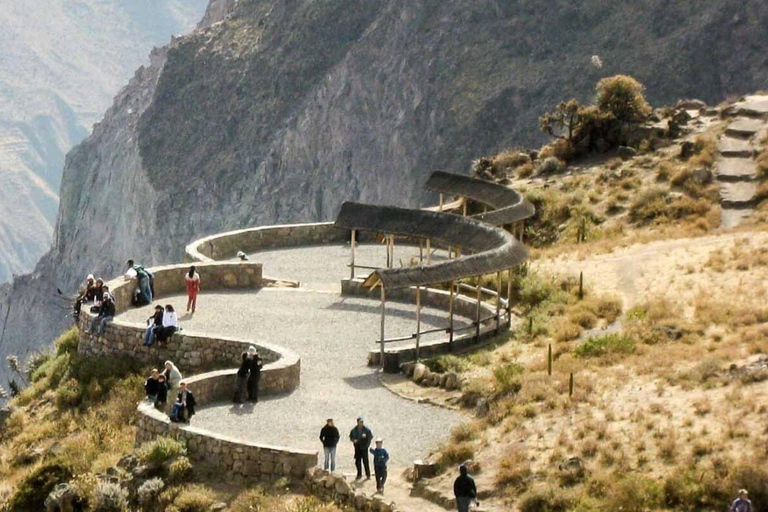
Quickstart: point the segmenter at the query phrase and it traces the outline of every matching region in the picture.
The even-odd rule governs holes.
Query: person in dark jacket
[[[460,467],[460,474],[454,482],[454,494],[459,512],[468,512],[472,501],[476,501],[477,492],[475,483],[473,479],[468,473],[468,468],[464,463]]]
[[[362,479],[362,466],[364,466],[367,480],[371,478],[368,452],[372,439],[372,431],[364,425],[364,418],[361,416],[357,418],[357,425],[350,431],[349,438],[354,446],[354,456],[357,473],[356,480]]]
[[[98,336],[103,335],[106,325],[113,320],[116,310],[114,300],[109,292],[104,292],[98,314],[91,322],[89,332],[94,332]]]
[[[171,416],[170,418],[172,422],[182,422],[189,423],[192,417],[195,413],[195,407],[196,403],[192,391],[187,388],[186,382],[181,382],[176,402],[173,406]]]
[[[143,346],[151,346],[154,342],[157,331],[162,328],[164,310],[162,305],[156,305],[154,314],[147,319],[147,327],[144,334],[143,341]]]
[[[383,448],[383,441],[380,437],[375,440],[375,448],[370,448],[370,453],[373,454],[373,462],[376,480],[377,492],[383,494],[385,485],[387,478],[387,464],[389,460],[389,455],[386,449]]]
[[[163,373],[159,373],[157,380],[158,382],[158,391],[157,396],[155,402],[155,407],[159,410],[164,410],[167,402],[168,389],[165,376]]]
[[[233,400],[234,403],[241,404],[243,403],[248,381],[252,366],[253,355],[256,351],[256,347],[250,346],[247,351],[243,352],[241,355],[241,361],[237,373],[237,377],[236,388]]]
[[[146,380],[144,386],[145,391],[147,399],[153,402],[157,400],[158,395],[160,392],[159,371],[156,369],[152,369],[151,375]],[[163,382],[163,386],[165,385]]]
[[[254,402],[258,403],[258,390],[261,370],[263,366],[263,361],[260,357],[255,347],[251,346],[248,350],[251,357],[249,360],[250,364],[250,370],[247,384],[248,396],[248,400]]]
[[[336,455],[336,448],[340,438],[340,434],[338,430],[334,425],[332,418],[328,418],[325,426],[321,429],[320,438],[324,448],[324,454],[325,456],[323,469],[332,472],[336,470],[336,465],[335,461]]]

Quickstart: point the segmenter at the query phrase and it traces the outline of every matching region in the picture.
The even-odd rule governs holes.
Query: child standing
[[[376,448],[371,448],[370,451],[373,455],[373,460],[376,483],[378,493],[383,493],[385,484],[387,479],[387,465],[389,458],[388,452],[383,447],[383,441],[380,437],[375,440]]]
[[[194,313],[196,308],[196,301],[200,288],[200,277],[196,270],[196,266],[191,266],[188,273],[185,276],[185,280],[188,297],[187,312],[191,312]]]

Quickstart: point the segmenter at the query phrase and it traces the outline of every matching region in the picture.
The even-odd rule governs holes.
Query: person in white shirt
[[[178,317],[172,305],[169,304],[165,306],[165,311],[163,315],[162,327],[156,330],[156,337],[157,341],[163,342],[170,338],[178,328]]]

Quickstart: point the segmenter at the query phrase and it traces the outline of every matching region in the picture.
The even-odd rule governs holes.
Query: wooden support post
[[[552,347],[551,342],[548,346],[547,365],[547,372],[550,377],[552,374],[552,365],[553,361],[552,352]]]
[[[351,232],[351,262],[350,279],[354,281],[355,275],[355,261],[356,239],[356,230],[353,229]]]
[[[497,293],[496,316],[496,334],[498,334],[500,329],[500,320],[501,298],[502,276],[502,272],[498,270],[497,275]]]
[[[584,295],[583,290],[583,271],[580,272],[579,282],[579,286],[578,297],[580,300],[583,299]]]
[[[454,281],[451,281],[449,285],[449,352],[453,352],[454,328]]]
[[[385,236],[386,248],[386,268],[390,268],[391,267],[390,258],[390,239],[389,235],[383,235]]]
[[[574,390],[574,376],[573,372],[570,373],[569,382],[569,398],[572,398]]]
[[[416,314],[416,361],[418,362],[420,358],[420,342],[421,310],[421,287],[417,285],[416,292],[416,307],[417,305]]]
[[[383,283],[381,283],[381,314],[380,337],[380,364],[383,371],[384,365],[384,358],[385,336],[385,317],[386,313],[385,304],[386,299],[385,288]]]
[[[442,212],[444,207],[444,195],[445,194],[441,193],[439,195],[439,212]]]
[[[462,215],[466,217],[467,215],[467,197],[463,198],[463,206]]]
[[[421,265],[423,261],[423,239],[419,239],[419,264]]]
[[[431,254],[430,256],[431,250],[431,240],[427,238],[426,243],[426,261],[428,266],[430,264]]]
[[[480,331],[481,305],[481,291],[480,276],[477,276],[476,295],[476,339],[479,339]]]
[[[390,269],[391,268],[395,266],[394,257],[394,253],[395,239],[394,235],[390,235],[390,250],[391,258],[390,256],[391,265]]]
[[[511,298],[512,288],[513,274],[513,270],[511,267],[508,271],[507,295],[507,313],[508,321],[511,327]]]

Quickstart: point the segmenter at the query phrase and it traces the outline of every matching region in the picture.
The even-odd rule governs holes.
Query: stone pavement
[[[352,447],[346,438],[358,415],[363,415],[375,436],[383,437],[395,467],[409,466],[414,459],[423,457],[448,439],[452,427],[465,421],[461,414],[424,404],[418,404],[398,397],[381,386],[376,369],[365,366],[367,354],[379,336],[379,302],[374,300],[341,297],[338,292],[340,278],[348,276],[348,245],[271,251],[252,256],[253,261],[263,261],[265,275],[302,281],[301,288],[267,288],[252,292],[205,292],[205,275],[196,315],[184,315],[185,296],[164,298],[159,302],[174,304],[181,318],[180,323],[186,331],[244,337],[270,342],[293,350],[301,356],[301,387],[290,395],[266,397],[256,405],[215,404],[201,409],[193,420],[193,425],[256,442],[323,451],[317,436],[327,417],[333,417],[342,436],[337,455],[338,468],[348,473],[353,470]],[[415,309],[414,305],[387,303],[387,336],[408,335],[415,329]],[[423,328],[447,326],[447,313],[425,307],[422,311]],[[383,247],[365,246],[358,252],[362,264],[376,265],[384,255]],[[124,320],[141,321],[149,315],[150,308],[146,307],[120,315]],[[414,252],[412,248],[395,248],[395,258]]]

